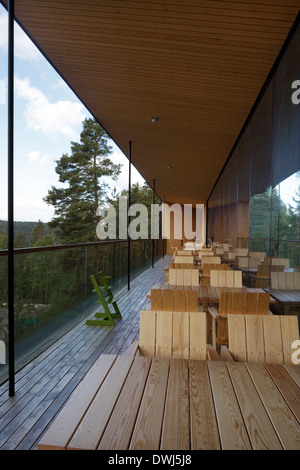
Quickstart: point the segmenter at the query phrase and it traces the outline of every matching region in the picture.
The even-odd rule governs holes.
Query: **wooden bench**
[[[177,286],[185,286],[198,287],[199,285],[199,271],[196,269],[170,269],[169,272],[169,279],[168,281],[170,285]]]
[[[222,287],[241,288],[242,286],[242,273],[241,271],[229,270],[211,270],[210,275],[210,286],[213,287]]]
[[[182,289],[171,289],[151,288],[151,310],[186,311],[191,311],[195,312],[198,311],[198,288]]]
[[[150,310],[142,310],[140,319],[139,354],[144,356],[159,357],[171,357],[179,359],[207,359],[207,312],[201,312],[160,311]]]
[[[181,256],[175,255],[173,261],[175,264],[181,263],[179,264],[194,264],[194,257],[192,256]]]
[[[209,264],[221,264],[221,257],[219,256],[203,256],[202,259],[202,265]]]
[[[79,384],[54,421],[39,442],[38,450],[108,450],[113,451],[130,450],[171,451],[177,450],[190,452],[196,450],[299,450],[300,367],[295,366],[271,365],[247,363],[143,357],[126,354],[121,356],[102,355]]]
[[[271,275],[270,277],[270,272],[274,271],[275,272],[283,272],[284,270],[284,265],[258,265],[257,268],[256,278],[255,282],[255,286],[261,288],[268,288],[270,285]]]
[[[278,364],[284,364],[291,365],[300,360],[293,356],[299,348],[299,328],[297,316],[263,315],[228,315],[228,348],[233,360],[243,362]],[[221,356],[226,349],[222,347],[221,352]]]
[[[258,315],[268,315],[271,313],[269,309],[270,303],[270,294],[265,292],[240,292],[228,291],[226,292],[221,292],[219,305],[218,309],[211,306],[208,307],[208,311],[211,316],[212,326],[212,343],[215,348],[219,345],[228,344],[228,318],[239,314],[243,314],[255,316]]]
[[[289,262],[289,258],[271,257],[265,257],[263,263],[263,264],[272,265],[283,265],[285,269],[288,269],[290,266]]]

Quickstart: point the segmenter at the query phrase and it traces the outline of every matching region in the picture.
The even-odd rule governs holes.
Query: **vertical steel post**
[[[131,202],[131,141],[129,141],[129,158],[128,156],[129,162],[129,173],[128,192],[128,209],[130,208]],[[130,290],[130,238],[128,230],[130,221],[130,218],[128,214],[127,216],[127,230],[128,250],[128,290]]]
[[[152,269],[154,266],[154,253],[155,247],[154,232],[154,227],[153,229],[152,225],[154,221],[153,219],[152,222],[151,226],[152,238]],[[155,203],[155,179],[153,179],[153,206]],[[151,218],[154,219],[154,217]],[[153,209],[154,211],[154,206]]]
[[[165,232],[165,194],[163,197],[163,202],[162,219],[162,233],[163,255],[163,259],[165,255],[165,240],[164,236]]]
[[[14,58],[14,0],[9,0],[8,3],[8,343],[9,341],[8,354],[9,384],[9,396],[15,396],[15,386],[14,382],[15,378],[14,364],[15,360],[14,355],[14,145]]]

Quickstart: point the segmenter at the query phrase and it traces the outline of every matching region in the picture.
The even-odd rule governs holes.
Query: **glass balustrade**
[[[128,285],[128,241],[111,241],[92,244],[84,244],[69,246],[16,249],[14,259],[15,284],[14,289],[15,354],[16,370],[23,366],[54,343],[77,324],[91,315],[95,309],[95,295],[92,291],[93,287],[89,275],[102,271],[107,275],[112,277],[112,286],[114,293]],[[149,267],[163,255],[162,246],[162,239],[157,239],[153,244],[152,240],[130,240],[130,281],[134,280],[141,272]],[[2,348],[4,343],[7,354],[8,348],[8,311],[7,254],[7,250],[2,250],[0,258],[0,339]],[[0,383],[7,379],[7,357],[6,364],[0,364]]]

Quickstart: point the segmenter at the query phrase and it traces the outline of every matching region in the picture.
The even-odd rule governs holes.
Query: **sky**
[[[45,204],[43,200],[51,186],[60,186],[55,170],[56,162],[64,153],[70,154],[70,145],[71,141],[79,142],[84,118],[92,116],[25,34],[19,26],[15,23],[14,99],[14,221],[50,221],[54,214],[54,208]],[[7,50],[7,12],[0,4],[0,220],[7,220],[7,65],[8,61]],[[121,174],[117,182],[111,182],[111,189],[116,185],[118,192],[128,188],[128,159],[112,141],[113,153],[110,157],[114,163],[119,163],[123,165]],[[131,182],[143,184],[144,180],[138,172],[132,167]]]

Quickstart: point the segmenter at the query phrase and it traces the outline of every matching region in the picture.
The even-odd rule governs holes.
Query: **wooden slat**
[[[256,314],[257,302],[257,293],[255,292],[247,292],[245,299],[245,306],[244,313],[247,314]]]
[[[194,287],[199,287],[199,274],[198,270],[192,270],[191,273],[191,286]]]
[[[155,352],[154,356],[160,357],[171,358],[172,354],[172,347],[173,337],[172,333],[173,327],[172,328],[173,322],[173,313],[170,311],[157,311],[156,324],[156,343]]]
[[[162,430],[161,445],[161,450],[189,450],[190,446],[189,423],[189,403],[188,380],[188,372],[187,361],[179,361],[172,359],[170,369],[170,374],[167,393],[163,426]]]
[[[225,362],[219,362],[209,361],[208,366],[214,400],[219,431],[221,444],[223,450],[247,450],[251,449],[251,445],[247,433],[240,411],[237,401],[226,366]]]
[[[146,379],[147,379],[151,363],[151,358],[145,357],[136,357],[127,378],[121,393],[105,431],[98,447],[98,450],[126,450],[128,449],[134,426],[140,403],[144,390]]]
[[[169,284],[172,285],[177,285],[177,271],[179,270],[175,269],[170,269],[169,272]]]
[[[269,311],[270,303],[270,294],[268,293],[258,293],[257,300],[257,308],[256,313],[262,315],[267,315]]]
[[[263,320],[264,331],[265,349],[265,357],[266,363],[272,363],[283,364],[283,358],[282,339],[281,332],[280,317],[275,315],[269,316],[270,315],[264,316],[266,315],[262,316]]]
[[[116,355],[104,355],[99,358],[76,389],[76,393],[73,394],[47,433],[43,437],[39,443],[38,448],[42,450],[51,449],[65,449],[67,446],[79,424],[87,410],[90,403],[97,392],[110,369],[116,359]]]
[[[300,450],[300,441],[299,424],[274,383],[263,364],[258,364],[248,363],[247,367],[257,390],[272,422],[278,436],[285,450]]]
[[[95,450],[99,443],[115,404],[117,398],[132,364],[134,358],[128,355],[119,355],[116,359],[109,373],[99,391],[96,395],[68,445],[67,448],[71,450],[76,449],[91,450]]]
[[[150,311],[146,310],[142,310],[140,314],[140,333],[139,342],[140,354],[143,355],[153,357],[155,353],[155,347],[156,325],[156,312],[151,310]]]
[[[201,360],[206,360],[206,345],[207,327],[206,312],[190,312],[189,317],[190,315],[190,323],[189,356],[190,359]]]
[[[238,363],[230,362],[227,365],[243,417],[251,443],[253,450],[282,450],[282,446],[276,434],[264,407],[249,375],[248,371],[243,363]]]
[[[256,362],[265,363],[264,333],[262,317],[257,315],[245,315],[246,329],[246,333],[247,355],[247,362]]]
[[[299,340],[299,331],[298,316],[280,316],[281,329],[282,333],[283,360],[284,364],[293,364],[292,356],[294,351],[293,346],[293,342]]]
[[[176,289],[174,292],[174,311],[186,311],[186,299],[185,290],[181,289]]]
[[[171,289],[164,289],[162,290],[163,304],[163,310],[165,310],[172,311],[173,309],[173,297],[174,299],[173,290]]]
[[[197,312],[198,300],[198,294],[197,290],[193,289],[191,289],[186,291],[186,311],[191,312]]]
[[[231,313],[234,314],[243,314],[244,312],[245,296],[245,292],[233,292],[232,295],[232,300]]]
[[[235,282],[234,280],[235,286],[237,288],[242,288],[242,272],[240,271],[234,271]]]
[[[220,450],[220,442],[211,390],[206,361],[190,360],[190,367],[189,385],[190,393],[190,410],[191,432],[191,450]]]
[[[184,269],[183,280],[184,278],[183,285],[186,286],[191,286],[191,278],[192,274],[191,276],[191,271],[190,269],[186,269],[185,271]]]
[[[289,374],[287,370],[281,365],[270,364],[265,366],[269,373],[291,409],[300,424],[300,389],[299,387]]]
[[[173,312],[173,358],[182,359],[189,359],[189,315],[185,312]]]
[[[220,315],[225,315],[230,313],[232,309],[232,293],[231,291],[227,291],[225,292],[221,292],[220,299],[219,311]]]
[[[160,289],[151,289],[151,309],[154,310],[161,310],[163,309],[162,294],[162,290]]]
[[[241,361],[245,362],[247,360],[246,347],[246,341],[245,320],[245,316],[236,314],[237,315],[228,315],[228,333],[229,349],[233,356],[236,361]]]
[[[145,388],[140,408],[133,433],[129,448],[131,450],[158,450],[160,445],[161,430],[162,426],[165,401],[169,372],[169,359],[153,358],[151,367]]]

